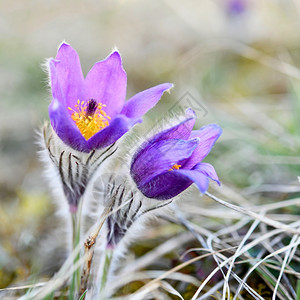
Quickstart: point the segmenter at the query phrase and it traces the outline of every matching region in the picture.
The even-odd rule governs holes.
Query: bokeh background
[[[42,167],[38,159],[37,132],[42,123],[48,119],[47,110],[51,98],[47,76],[43,67],[47,57],[55,57],[58,46],[63,41],[70,43],[79,53],[85,75],[96,61],[103,59],[116,47],[121,51],[124,67],[128,76],[128,98],[140,91],[164,82],[173,82],[175,86],[170,95],[166,94],[160,102],[145,118],[145,124],[158,122],[163,115],[167,115],[178,101],[183,107],[187,105],[187,92],[208,114],[198,114],[197,127],[217,122],[225,131],[207,161],[213,162],[223,184],[224,190],[251,197],[251,201],[267,203],[300,193],[298,180],[300,159],[299,155],[300,143],[299,139],[300,125],[299,110],[300,83],[300,2],[296,0],[187,0],[139,1],[135,0],[119,1],[74,0],[70,1],[13,0],[0,2],[0,288],[25,281],[40,268],[35,262],[43,255],[40,250],[41,241],[53,231],[55,220],[54,209],[47,185],[42,176]],[[212,204],[207,199],[202,206]],[[55,271],[55,262],[53,267],[47,274]]]

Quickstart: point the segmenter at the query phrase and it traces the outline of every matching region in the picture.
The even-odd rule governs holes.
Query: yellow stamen
[[[181,166],[182,165],[175,164],[173,167],[168,170],[169,171],[178,170]]]
[[[82,101],[78,100],[74,110],[70,107],[67,108],[73,112],[71,117],[75,122],[78,128],[83,136],[87,140],[101,130],[108,126],[109,124],[108,120],[112,119],[103,111],[103,107],[107,106],[101,103],[98,103],[96,108],[92,115],[87,113],[87,109],[89,104],[89,102]]]

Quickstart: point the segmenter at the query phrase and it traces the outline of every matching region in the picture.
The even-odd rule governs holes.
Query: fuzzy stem
[[[107,281],[109,273],[112,260],[113,256],[113,250],[111,249],[106,248],[105,253],[105,259],[103,265],[102,277],[101,280],[100,293],[103,297],[103,294],[105,290],[106,284],[107,286]]]
[[[81,200],[77,211],[77,212],[71,214],[72,222],[72,250],[74,251],[77,246],[78,246],[80,239],[80,224],[82,208]],[[79,268],[73,272],[71,282],[69,294],[69,300],[76,298],[76,297],[80,283],[80,268]],[[74,265],[79,261],[80,257],[80,253],[79,253],[75,256],[73,264]]]

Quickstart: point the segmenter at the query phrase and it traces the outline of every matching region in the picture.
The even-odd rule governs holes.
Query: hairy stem
[[[74,251],[78,244],[79,244],[80,238],[80,223],[82,206],[81,204],[81,200],[77,211],[77,212],[71,215],[72,221],[72,250]],[[77,268],[73,273],[71,281],[71,284],[69,294],[69,300],[76,298],[76,296],[80,283],[80,268]],[[75,256],[73,264],[74,265],[79,261],[80,257],[80,253],[79,253]]]
[[[109,273],[112,260],[113,254],[113,250],[107,248],[105,252],[105,254],[103,266],[102,276],[101,280],[100,293],[103,297],[104,294],[102,293],[104,293],[108,278]]]

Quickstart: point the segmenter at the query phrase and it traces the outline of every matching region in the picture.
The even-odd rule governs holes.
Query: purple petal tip
[[[116,50],[114,51],[108,55],[107,59],[112,59],[116,61],[121,65],[122,65],[122,61],[121,54],[120,55],[119,51]]]
[[[190,108],[186,109],[186,112],[185,113],[187,117],[191,117],[195,118],[196,116],[196,114],[194,110]]]

